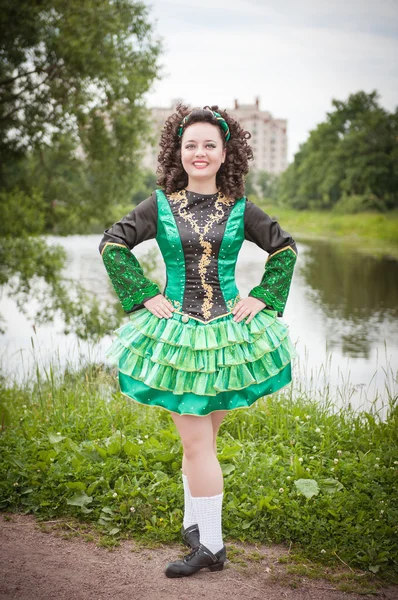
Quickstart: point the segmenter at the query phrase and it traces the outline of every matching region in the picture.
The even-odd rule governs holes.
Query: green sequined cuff
[[[248,294],[263,301],[266,305],[274,310],[278,311],[279,315],[282,316],[287,301],[296,260],[297,256],[291,246],[287,246],[269,256],[265,266],[265,270],[260,284],[252,289]]]
[[[144,301],[161,293],[159,287],[153,282],[145,277],[142,267],[136,258],[125,245],[107,243],[102,253],[104,264],[113,286],[118,297],[125,312],[131,312],[138,305]]]

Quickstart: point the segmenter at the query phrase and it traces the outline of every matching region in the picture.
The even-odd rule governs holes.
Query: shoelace
[[[199,550],[199,547],[198,547],[194,549],[188,554],[183,558],[186,560],[188,560],[195,556]]]
[[[203,551],[206,556],[211,556],[205,552],[204,552],[202,548],[198,547],[194,549],[188,554],[184,557],[184,560],[188,560],[192,558],[198,553],[201,551]]]

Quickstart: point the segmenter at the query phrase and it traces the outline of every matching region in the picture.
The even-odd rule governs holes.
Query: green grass
[[[398,211],[391,211],[387,213],[376,213],[340,214],[322,211],[299,211],[281,207],[267,201],[267,200],[253,200],[270,215],[278,220],[283,228],[299,240],[319,238],[326,239],[345,244],[349,247],[354,247],[360,251],[381,256],[391,256],[398,259]]]
[[[398,533],[397,479],[398,471],[398,397],[391,395],[382,421],[376,408],[356,413],[349,404],[338,410],[333,407],[327,391],[314,393],[287,388],[285,392],[257,401],[250,409],[230,412],[221,427],[218,440],[218,455],[224,475],[223,531],[227,541],[291,544],[291,553],[323,566],[345,564],[354,569],[358,568],[390,581],[397,581]],[[139,405],[119,394],[114,372],[97,365],[87,365],[80,370],[67,369],[63,374],[51,367],[41,376],[38,370],[23,383],[13,383],[2,377],[0,412],[2,427],[0,438],[0,506],[4,511],[32,513],[41,521],[72,518],[104,534],[104,544],[112,545],[129,536],[146,543],[179,541],[183,514],[183,490],[181,476],[182,449],[177,431],[168,411]]]

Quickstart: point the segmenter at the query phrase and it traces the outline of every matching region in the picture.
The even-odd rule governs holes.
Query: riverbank
[[[381,257],[390,257],[398,260],[398,211],[392,211],[388,213],[375,213],[339,214],[331,212],[313,211],[298,211],[281,207],[265,200],[252,200],[271,216],[279,221],[282,227],[298,240],[315,239],[323,239],[342,244],[347,248]]]
[[[398,547],[396,533],[398,510],[394,501],[398,468],[398,398],[390,398],[386,419],[381,422],[377,411],[354,412],[350,404],[336,411],[325,399],[326,393],[300,395],[294,399],[289,387],[281,393],[258,401],[247,411],[231,411],[222,424],[218,440],[218,455],[224,476],[223,528],[228,539],[255,544],[283,544],[290,548],[290,555],[324,566],[334,567],[344,562],[349,569],[360,569],[387,581],[397,582]],[[0,508],[5,511],[32,513],[41,520],[76,519],[96,528],[109,547],[131,538],[150,544],[178,542],[183,515],[183,490],[180,471],[182,455],[181,443],[169,413],[163,409],[138,405],[119,394],[114,372],[97,365],[88,365],[79,371],[67,370],[62,374],[51,369],[23,384],[13,384],[1,379],[1,412],[3,428],[0,438]]]

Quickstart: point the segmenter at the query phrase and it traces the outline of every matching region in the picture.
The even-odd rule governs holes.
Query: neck
[[[188,184],[186,188],[188,192],[189,191],[200,194],[214,194],[218,191],[215,178],[209,181],[199,181],[195,179],[189,178]]]

